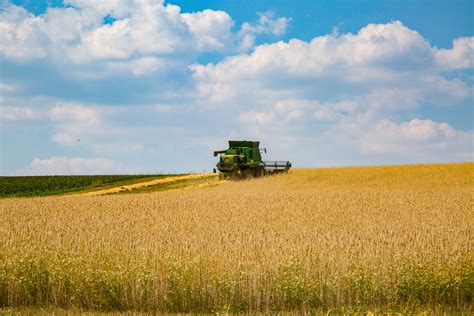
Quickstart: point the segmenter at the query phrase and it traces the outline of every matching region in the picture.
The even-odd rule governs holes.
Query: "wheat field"
[[[76,196],[0,199],[0,307],[43,306],[94,311],[213,312],[323,311],[347,308],[366,310],[404,310],[441,307],[445,310],[471,312],[474,289],[473,224],[473,163],[455,164],[317,169],[294,169],[288,174],[236,182],[194,190],[100,196]]]

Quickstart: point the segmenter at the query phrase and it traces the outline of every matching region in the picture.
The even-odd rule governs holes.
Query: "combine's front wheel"
[[[255,177],[259,177],[264,176],[265,172],[264,168],[261,166],[259,166],[253,169],[253,176]]]

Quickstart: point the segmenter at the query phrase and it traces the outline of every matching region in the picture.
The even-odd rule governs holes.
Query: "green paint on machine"
[[[219,156],[219,161],[216,166],[220,173],[221,178],[243,179],[251,177],[257,177],[274,173],[287,172],[291,167],[291,163],[288,161],[262,161],[261,154],[261,150],[266,153],[266,149],[259,149],[259,141],[250,141],[245,140],[241,141],[229,141],[229,149],[214,151],[214,157]]]

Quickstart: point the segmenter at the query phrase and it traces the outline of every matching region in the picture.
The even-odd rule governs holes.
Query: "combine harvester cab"
[[[288,161],[262,161],[261,156],[261,151],[266,153],[266,149],[259,149],[259,141],[229,141],[229,149],[214,151],[214,155],[215,157],[219,155],[219,161],[216,166],[219,171],[220,178],[241,179],[256,177],[283,172],[287,172],[291,167],[291,163]]]

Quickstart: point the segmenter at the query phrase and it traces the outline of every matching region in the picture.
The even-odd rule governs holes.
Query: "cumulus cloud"
[[[9,4],[0,13],[0,54],[9,59],[21,61],[36,59],[45,59],[52,63],[82,65],[94,63],[106,69],[127,70],[138,76],[152,72],[161,72],[168,67],[179,65],[185,67],[182,63],[191,62],[199,53],[214,52],[231,52],[238,48],[244,37],[270,33],[277,35],[283,34],[289,19],[281,17],[276,19],[270,14],[261,14],[257,25],[243,24],[240,32],[231,32],[235,22],[226,12],[207,9],[202,11],[191,13],[182,13],[178,6],[154,0],[130,0],[104,1],[99,3],[95,1],[71,0],[63,2],[70,7],[50,8],[43,14],[36,16],[21,7]],[[111,23],[103,23],[103,18],[110,18]]]
[[[439,114],[459,110],[460,116],[468,114],[465,106],[472,98],[472,71],[473,37],[455,38],[452,48],[438,49],[416,31],[398,21],[382,24],[369,24],[355,33],[335,32],[306,41],[295,39],[273,42],[285,33],[290,19],[273,13],[261,13],[256,22],[237,25],[227,12],[212,10],[184,13],[176,6],[161,1],[143,0],[66,0],[67,7],[51,8],[37,17],[18,6],[8,4],[0,14],[0,58],[6,69],[4,82],[0,83],[1,119],[11,125],[20,120],[41,119],[49,134],[45,142],[55,142],[60,151],[49,154],[47,159],[36,159],[30,170],[48,169],[53,163],[64,167],[60,170],[71,170],[75,164],[88,166],[89,160],[72,162],[71,151],[131,162],[130,158],[148,162],[148,168],[155,168],[157,161],[177,171],[179,158],[194,155],[193,163],[211,167],[214,162],[206,151],[229,138],[258,139],[272,151],[271,159],[290,159],[297,165],[317,165],[323,161],[338,164],[355,164],[385,161],[410,162],[427,162],[434,157],[447,160],[468,160],[466,152],[472,151],[472,131],[467,127],[457,126],[451,119],[439,119]],[[215,63],[199,64],[200,56],[210,56]],[[438,117],[430,117],[432,107],[437,107]],[[256,45],[258,35],[269,43]]]
[[[233,35],[230,29],[233,27],[234,23],[230,16],[226,12],[220,11],[216,11],[207,9],[203,11],[194,13],[183,13],[182,17],[189,29],[189,30],[196,40],[198,49],[204,51],[212,50],[221,51],[229,49],[229,46],[233,45]]]
[[[242,51],[246,51],[254,46],[255,41],[257,34],[262,34],[283,35],[285,32],[288,25],[291,20],[290,18],[282,17],[275,17],[274,12],[268,11],[269,12],[259,13],[259,18],[258,23],[252,24],[247,22],[243,23],[239,32],[240,38],[241,36],[240,49]]]
[[[1,14],[2,44],[0,51],[8,57],[17,59],[40,58],[49,56],[77,63],[86,63],[91,60],[98,59],[126,59],[134,55],[175,53],[184,49],[189,45],[185,40],[187,30],[180,17],[179,8],[171,5],[165,6],[162,2],[150,1],[144,1],[139,5],[134,5],[125,1],[108,1],[98,5],[94,5],[86,1],[70,1],[74,7],[66,8],[48,8],[47,12],[39,16],[35,16],[24,9],[14,5],[8,5]],[[109,15],[116,15],[118,19],[111,24],[102,24],[102,19]]]
[[[444,70],[448,70],[469,69],[474,67],[474,37],[464,37],[453,40],[453,49],[440,49],[435,51],[435,57],[436,61],[440,68]]]
[[[193,69],[197,76],[207,76],[221,80],[225,73],[227,80],[232,80],[236,77],[244,75],[258,75],[286,71],[291,76],[307,76],[316,77],[325,76],[330,72],[341,75],[345,81],[367,80],[384,75],[382,79],[388,80],[393,79],[389,70],[395,71],[401,67],[408,68],[412,66],[419,68],[433,62],[433,51],[428,42],[418,33],[406,27],[399,21],[387,24],[371,24],[363,28],[356,34],[333,34],[317,37],[308,42],[295,39],[285,42],[257,46],[251,55],[244,54],[229,58],[220,64],[203,66],[195,65]],[[341,70],[346,70],[350,68],[361,73],[360,74]],[[382,69],[385,73],[379,74]],[[354,77],[349,76],[354,73]]]
[[[191,66],[196,84],[196,90],[200,97],[225,112],[234,111],[238,113],[237,120],[242,126],[237,131],[245,134],[252,130],[254,138],[270,139],[275,146],[282,138],[295,144],[290,150],[295,150],[296,144],[304,143],[303,147],[332,149],[333,155],[342,155],[345,149],[360,160],[365,159],[374,160],[373,155],[394,152],[401,153],[403,148],[412,153],[417,152],[419,161],[432,161],[432,156],[468,159],[465,153],[470,151],[471,132],[464,132],[444,123],[427,120],[413,120],[406,123],[395,123],[408,111],[416,113],[423,106],[454,106],[472,99],[472,89],[468,83],[455,75],[445,76],[445,71],[469,66],[463,56],[473,52],[464,39],[455,42],[453,48],[442,50],[441,55],[449,56],[450,66],[446,67],[440,59],[440,50],[433,46],[417,32],[406,27],[399,20],[385,24],[369,24],[355,34],[333,34],[317,37],[308,42],[295,39],[256,46],[252,53],[233,56],[217,63],[204,65],[196,64]],[[400,161],[410,162],[410,156],[399,155]],[[443,153],[444,148],[450,148],[450,153]]]
[[[402,107],[416,105],[423,101],[442,103],[464,99],[470,95],[469,87],[463,81],[443,78],[438,71],[440,66],[439,51],[433,47],[418,33],[406,27],[400,21],[386,24],[371,24],[363,28],[356,34],[332,34],[315,38],[309,42],[293,39],[288,42],[281,42],[257,46],[251,54],[243,54],[231,57],[217,64],[202,65],[196,64],[191,66],[200,94],[217,102],[222,102],[234,96],[232,87],[236,87],[240,90],[248,90],[251,85],[255,91],[280,90],[291,89],[299,94],[318,93],[323,96],[327,91],[338,92],[348,88],[356,88],[360,94],[364,94],[370,99],[369,94],[376,95],[369,103],[375,104],[377,99],[381,101],[378,106],[397,104]],[[456,46],[449,50],[445,50],[444,54],[455,54],[459,50]],[[459,66],[466,64],[465,59],[452,59]],[[299,82],[297,87],[292,86],[292,82]],[[466,48],[472,56],[474,50]],[[443,98],[431,97],[442,94]],[[382,101],[381,94],[386,96]]]
[[[472,142],[474,134],[457,130],[448,124],[443,122],[439,123],[428,119],[412,119],[411,121],[399,123],[398,124],[389,120],[383,120],[379,122],[369,130],[363,138],[361,144],[361,148],[364,152],[371,153],[418,154],[422,153],[426,156],[443,153],[447,151],[452,151],[455,160],[472,160],[473,156],[472,149]],[[436,159],[436,155],[432,156]]]
[[[129,7],[129,15],[125,18],[116,20],[111,24],[106,24],[92,30],[81,36],[80,46],[74,47],[74,55],[69,55],[78,62],[83,62],[90,58],[105,59],[103,58],[118,59],[126,59],[135,56],[141,57],[146,56],[157,56],[171,54],[183,54],[192,49],[192,43],[193,39],[186,25],[182,20],[179,7],[171,5],[164,6],[161,2],[147,1],[143,5],[133,6]]]
[[[116,0],[102,1],[98,2],[94,0],[64,0],[64,4],[71,6],[75,8],[79,8],[85,10],[89,12],[95,16],[104,16],[108,14],[118,18],[122,18],[127,16],[133,8],[131,8],[135,5],[139,5],[140,1],[130,0]],[[162,0],[153,1],[157,4],[161,4],[164,2]],[[152,1],[141,1],[141,4],[152,3]]]
[[[18,171],[17,174],[40,175],[84,175],[107,174],[128,173],[119,162],[113,160],[101,158],[62,157],[52,157],[43,159],[39,158],[34,158],[31,162],[28,169]]]
[[[8,5],[4,11],[0,12],[0,51],[5,57],[16,59],[27,59],[47,56],[43,43],[48,39],[36,33],[40,20],[36,18],[24,9],[20,7],[12,5]]]

